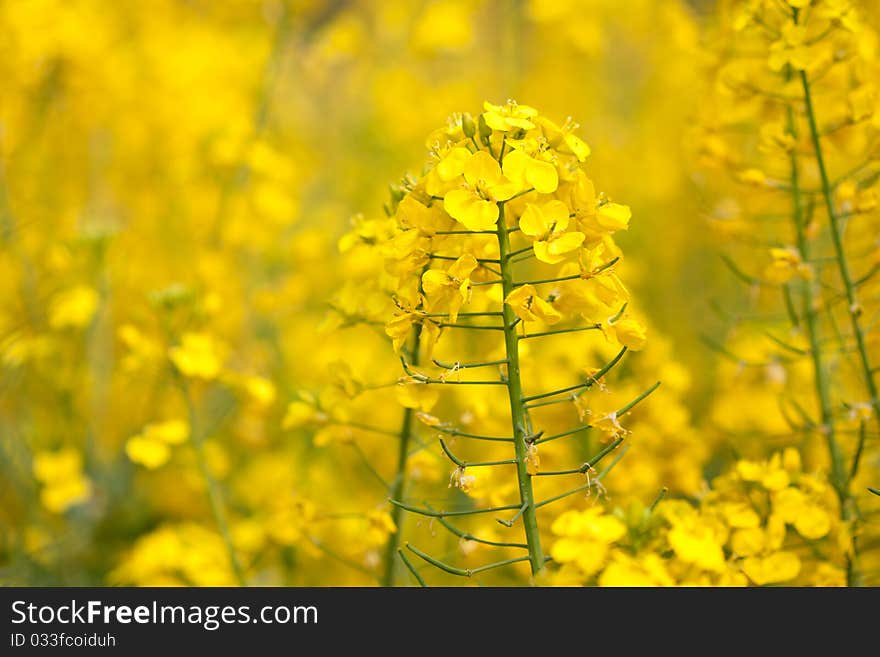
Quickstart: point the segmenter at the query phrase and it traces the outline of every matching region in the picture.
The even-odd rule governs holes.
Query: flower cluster
[[[519,561],[529,561],[533,575],[544,569],[535,491],[558,489],[552,480],[567,475],[587,475],[587,484],[562,493],[559,498],[601,486],[593,468],[600,460],[618,448],[630,433],[621,423],[627,413],[657,388],[653,386],[600,415],[586,407],[589,389],[599,384],[627,351],[640,351],[646,343],[646,328],[630,313],[630,295],[617,274],[622,255],[613,234],[629,227],[630,209],[599,193],[581,165],[591,153],[571,121],[561,127],[531,107],[510,101],[500,106],[486,102],[480,115],[457,114],[427,139],[430,159],[421,176],[407,178],[393,193],[389,220],[359,221],[346,247],[359,241],[379,245],[395,310],[384,328],[404,366],[397,399],[437,436],[440,448],[453,465],[449,486],[473,498],[496,500],[489,508],[451,513],[465,517],[494,510],[519,509],[507,526],[523,523],[528,556],[480,567],[480,572]],[[601,432],[599,456],[575,468],[556,471],[546,465],[561,458],[542,444],[595,428]],[[580,383],[575,369],[570,369],[568,384],[528,395],[526,389],[565,379],[566,370],[555,367],[550,377],[545,370],[552,354],[569,352],[576,343],[581,350],[607,354],[607,364],[590,370],[583,362]],[[391,501],[397,508],[444,519],[446,512],[412,506],[400,498],[400,489]],[[439,562],[413,546],[414,553],[453,575],[472,572]],[[469,453],[482,443],[485,459],[463,459],[456,455],[459,441]],[[470,543],[492,545],[492,539],[468,537]],[[547,479],[548,485],[533,486],[536,477]],[[449,396],[466,389],[469,399]],[[507,443],[506,450],[485,445]]]
[[[878,162],[875,142],[880,132],[876,84],[878,68],[877,35],[864,20],[855,2],[828,0],[774,2],[757,0],[726,4],[716,40],[714,85],[697,138],[700,159],[713,176],[707,180],[716,205],[708,210],[712,225],[726,238],[726,262],[733,276],[750,289],[747,300],[727,310],[725,339],[711,345],[731,362],[719,370],[723,386],[712,413],[716,423],[749,454],[761,454],[767,441],[776,446],[800,445],[810,466],[826,469],[839,499],[840,521],[855,522],[876,502],[867,491],[879,461],[870,436],[880,429],[880,407],[876,374],[880,354],[870,318],[876,315],[878,214],[876,205]],[[857,554],[851,554],[850,583],[863,582]]]
[[[663,500],[649,508],[638,506],[608,514],[598,507],[582,512],[568,511],[558,517],[551,528],[556,538],[551,552],[555,560],[565,565],[554,575],[557,584],[595,582],[604,586],[693,586],[796,585],[841,586],[847,582],[847,562],[853,551],[851,523],[840,521],[837,495],[825,475],[804,472],[798,452],[790,447],[764,461],[739,460],[729,472],[715,479],[696,505],[683,500]]]

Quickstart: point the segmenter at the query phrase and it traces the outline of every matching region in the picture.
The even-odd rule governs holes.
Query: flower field
[[[873,0],[208,0],[23,0],[0,4],[0,287],[0,585],[186,586],[872,586],[880,583],[880,3]]]

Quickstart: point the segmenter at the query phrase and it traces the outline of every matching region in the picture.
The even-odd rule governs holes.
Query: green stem
[[[808,280],[802,280],[801,285],[801,294],[803,321],[806,327],[814,373],[814,385],[819,404],[822,426],[832,454],[839,452],[836,442],[829,383],[822,360],[818,320],[816,311],[813,284]],[[806,235],[802,200],[800,190],[799,171],[796,152],[790,154],[790,175],[793,215],[793,221],[798,249],[801,257],[805,262],[810,259],[810,245]],[[793,137],[797,137],[793,109],[789,107],[788,114],[789,129]]]
[[[857,302],[847,256],[844,249],[842,231],[833,199],[832,190],[827,171],[814,109],[810,85],[805,71],[800,71],[800,75],[814,152],[819,170],[822,190],[831,229],[831,234],[840,275],[845,290],[853,333],[855,338],[867,389],[876,419],[880,422],[880,401],[872,367],[869,359],[863,331],[859,320],[860,308]],[[840,447],[833,435],[829,434],[828,445],[832,463],[832,479],[840,501],[844,521],[856,519],[857,515],[854,498],[851,493],[848,472]],[[855,551],[848,564],[848,585],[861,585],[861,574],[857,564],[857,556]]]
[[[429,517],[433,517],[437,518],[467,516],[519,509],[521,505],[515,504],[492,507],[450,511],[437,511],[430,507],[426,508],[421,508],[410,505],[394,499],[390,499],[392,504],[410,512]]]
[[[848,259],[844,249],[842,229],[833,199],[832,188],[828,177],[816,121],[809,82],[805,72],[801,70],[801,78],[811,134],[822,185],[822,191],[831,227],[831,234],[839,270],[845,292],[854,335],[871,404],[880,427],[880,400],[872,366],[868,354],[864,333],[859,320],[861,308],[857,301],[855,287],[850,271]]]
[[[448,573],[463,577],[470,577],[485,571],[524,561],[530,557],[523,556],[493,563],[472,569],[462,569],[454,567],[431,556],[411,545],[407,544],[407,548],[427,562],[436,567]]]
[[[415,415],[413,409],[406,408],[403,415],[398,448],[396,475],[388,494],[393,499],[403,499],[406,486],[406,467],[410,443],[412,438]],[[386,587],[393,586],[397,553],[400,543],[402,515],[402,509],[398,506],[392,505],[390,516],[397,530],[390,534],[387,543],[381,585]],[[412,346],[410,361],[413,366],[419,366],[421,335],[421,324],[413,324]]]
[[[397,552],[401,559],[404,564],[413,576],[417,581],[420,587],[426,588],[427,584],[418,572],[405,554],[402,549],[398,548]]]
[[[206,485],[210,505],[213,517],[224,544],[234,576],[240,586],[247,586],[247,582],[245,577],[232,540],[226,516],[225,506],[220,489],[209,468],[205,451],[204,440],[198,421],[196,409],[186,381],[182,377],[179,373],[175,373],[187,408],[190,433],[197,459],[198,466]]]
[[[530,402],[559,394],[570,392],[584,388],[590,388],[612,368],[616,365],[626,352],[627,348],[623,347],[613,359],[595,374],[590,376],[586,382],[544,393],[529,396],[522,399],[523,402]]]
[[[529,560],[533,575],[543,570],[545,562],[537,522],[534,496],[531,477],[527,470],[527,439],[530,434],[527,427],[520,372],[518,336],[515,329],[516,316],[511,306],[503,302],[505,347],[508,366],[507,384],[515,450],[517,476],[521,502],[525,507],[523,522],[529,553]],[[510,258],[511,249],[509,235],[505,223],[504,205],[499,204],[499,216],[497,226],[497,236],[501,262],[503,299],[514,290],[513,273]]]

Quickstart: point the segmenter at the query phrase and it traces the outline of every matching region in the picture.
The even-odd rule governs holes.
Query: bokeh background
[[[719,256],[726,246],[706,218],[717,205],[693,130],[713,83],[716,53],[706,45],[721,12],[715,3],[677,0],[428,0],[424,1],[194,0],[19,0],[0,3],[0,473],[0,581],[9,584],[235,584],[227,554],[233,543],[251,584],[337,585],[374,583],[388,533],[385,496],[373,479],[394,467],[395,449],[368,435],[323,431],[290,418],[289,404],[334,390],[394,383],[399,365],[376,327],[344,328],[332,319],[331,302],[350,281],[370,277],[372,263],[340,255],[338,245],[356,215],[381,216],[389,185],[425,162],[425,138],[454,112],[480,112],[483,101],[528,103],[561,124],[571,116],[593,151],[585,167],[611,198],[624,198],[634,214],[630,230],[619,235],[626,280],[649,331],[649,343],[634,367],[667,384],[638,411],[645,449],[634,449],[606,480],[609,505],[649,504],[663,486],[682,499],[697,500],[710,480],[745,454],[759,459],[796,440],[762,441],[760,432],[785,427],[773,397],[763,386],[775,369],[748,384],[715,346],[729,340],[731,314],[742,307],[743,287]],[[411,459],[412,484],[445,497],[450,466],[434,448]],[[393,402],[373,400],[361,409],[372,425],[395,427],[400,410]],[[434,527],[409,517],[402,531],[439,541]],[[229,529],[217,528],[218,508]]]

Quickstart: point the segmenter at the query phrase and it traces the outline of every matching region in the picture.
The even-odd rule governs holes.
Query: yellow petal
[[[559,182],[557,169],[553,164],[539,160],[531,159],[526,170],[526,180],[528,184],[540,193],[548,194],[556,191]]]
[[[631,211],[629,207],[615,203],[605,203],[597,209],[597,219],[599,224],[604,228],[614,231],[627,229],[631,216]]]
[[[561,232],[566,230],[570,221],[569,210],[568,206],[560,200],[552,200],[542,205],[542,212],[548,225],[553,225],[553,232]]]
[[[534,237],[543,237],[550,231],[550,224],[546,219],[541,209],[536,204],[527,204],[526,208],[521,217],[519,222],[520,228],[524,234]]]
[[[535,314],[543,321],[548,324],[554,324],[562,319],[562,314],[543,298],[536,296],[533,301],[532,308]]]
[[[581,542],[574,539],[566,538],[561,538],[552,545],[551,554],[555,562],[564,563],[575,560],[581,551]]]
[[[765,548],[765,536],[763,531],[757,527],[752,528],[738,529],[733,534],[731,541],[731,548],[736,555],[749,557],[759,553]]]
[[[564,138],[565,143],[571,151],[581,163],[592,153],[590,147],[581,139],[575,135],[571,134],[566,134]]]
[[[143,466],[149,469],[155,469],[165,464],[170,458],[171,452],[170,448],[166,443],[150,438],[139,435],[131,438],[127,441],[125,449],[130,460]]]
[[[560,262],[565,259],[565,256],[557,254],[551,252],[549,247],[550,243],[546,241],[538,241],[533,244],[533,250],[537,259],[542,262],[550,264],[555,264]]]
[[[398,401],[403,407],[425,412],[429,412],[439,399],[439,391],[436,387],[428,384],[415,381],[410,381],[400,384],[396,388],[396,396]]]
[[[503,160],[502,170],[505,177],[511,181],[522,186],[526,186],[526,173],[529,163],[530,157],[520,150],[513,150],[506,154]]]
[[[77,477],[81,473],[83,466],[83,456],[77,449],[67,447],[56,451],[40,451],[34,455],[32,468],[35,478],[44,483]]]
[[[49,310],[49,323],[52,328],[60,329],[65,328],[83,328],[89,324],[97,311],[99,303],[99,294],[93,289],[84,285],[79,285],[59,293],[52,299]]]
[[[425,272],[422,276],[422,286],[426,295],[433,295],[442,290],[449,281],[450,280],[448,274],[444,271],[436,269],[432,269]]]
[[[47,485],[41,492],[40,497],[41,501],[46,508],[55,513],[62,513],[72,506],[87,501],[92,491],[91,481],[86,477],[81,475],[71,479],[67,479]]]
[[[635,320],[629,318],[625,318],[615,322],[612,326],[614,330],[617,341],[622,345],[633,351],[638,351],[642,349],[646,342],[646,332],[645,327]]]
[[[464,171],[466,162],[470,159],[471,154],[467,149],[460,147],[456,147],[447,153],[438,163],[436,167],[437,174],[442,181],[447,182],[461,175]]]
[[[801,536],[807,539],[814,540],[819,539],[827,535],[831,529],[831,520],[828,512],[814,504],[809,504],[800,512],[794,522],[795,528]]]
[[[474,186],[481,182],[489,184],[494,184],[500,182],[502,178],[502,174],[501,169],[497,161],[484,151],[479,151],[471,155],[465,163],[463,172],[465,179],[470,185]]]
[[[470,230],[476,231],[491,230],[495,229],[499,213],[498,206],[493,202],[481,199],[468,190],[454,190],[446,194],[444,201],[444,207],[449,215],[457,220]]]
[[[560,235],[551,241],[549,246],[551,254],[559,255],[566,254],[577,249],[582,244],[585,239],[585,234],[578,232],[569,232]]]
[[[478,263],[475,257],[471,254],[464,254],[456,260],[450,268],[448,272],[450,276],[460,280],[468,278],[473,271],[478,267]]]

